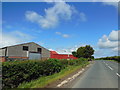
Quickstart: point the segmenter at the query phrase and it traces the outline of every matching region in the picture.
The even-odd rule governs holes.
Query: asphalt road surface
[[[78,77],[78,79],[76,83],[74,84],[72,88],[118,88],[118,78],[120,78],[120,74],[118,72],[118,63],[112,61],[98,60],[100,61],[95,61],[95,62],[82,76]]]

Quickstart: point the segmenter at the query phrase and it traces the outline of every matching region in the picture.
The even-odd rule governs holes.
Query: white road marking
[[[84,69],[83,67],[82,71],[86,70]]]
[[[112,70],[114,69],[109,66],[108,67]]]
[[[120,76],[117,72],[116,75],[120,77]]]
[[[69,81],[71,78],[68,78]]]
[[[65,81],[61,82],[62,83],[56,86],[59,87],[68,82],[67,80],[63,80]]]
[[[60,87],[65,84],[68,83],[68,82],[73,80],[81,74],[85,69],[83,68],[82,70],[76,73],[76,74],[69,78],[63,81],[59,84],[58,83],[57,87]]]
[[[112,71],[113,69],[113,68],[109,66],[108,65],[108,64],[104,62]],[[120,77],[120,74],[116,73],[116,75]]]
[[[106,65],[112,70],[113,70],[112,66],[111,68],[106,62]]]

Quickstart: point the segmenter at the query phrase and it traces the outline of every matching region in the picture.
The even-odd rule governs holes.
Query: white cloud
[[[18,31],[13,31],[15,32],[3,33],[5,32],[0,32],[0,48],[3,47],[17,44],[25,42],[31,40],[33,37]]]
[[[108,5],[116,7],[118,7],[118,2],[103,2],[104,5]]]
[[[97,44],[99,45],[95,46],[92,46],[95,50],[94,56],[97,58],[100,57],[104,57],[111,56],[120,55],[119,52],[120,54],[120,41],[118,39],[118,34],[120,31],[120,30],[114,30],[112,31],[111,31],[109,35],[104,35],[99,39]]]
[[[73,15],[77,10],[72,6],[71,6],[63,1],[59,2],[55,2],[51,4],[54,4],[54,6],[50,8],[45,9],[44,12],[45,10],[45,15],[38,14],[37,12],[31,11],[27,11],[25,14],[25,15],[27,19],[28,20],[32,22],[36,23],[41,26],[41,27],[46,29],[49,28],[53,28],[57,26],[60,22],[60,20],[71,20],[71,19]],[[84,13],[80,13],[80,19],[81,17],[82,21],[85,21],[86,19],[86,17]]]
[[[102,5],[107,5],[111,6],[118,7],[118,3],[120,0],[81,0],[77,1],[79,0],[72,1],[72,0],[69,2],[102,2],[104,4]],[[62,0],[44,0],[47,2],[60,2],[64,0]],[[68,1],[68,2],[70,1],[66,0],[64,1]]]
[[[50,48],[49,51],[56,51],[54,50]]]
[[[109,56],[113,56],[118,55],[118,51],[114,51],[111,49],[96,49],[94,55],[95,58],[105,57]]]
[[[78,44],[80,45],[76,45],[71,47],[66,48],[62,47],[56,49],[56,51],[60,54],[72,54],[72,52],[77,50],[79,47],[87,45],[85,44]]]
[[[42,28],[52,28],[58,25],[60,21],[60,19],[69,20],[70,20],[73,12],[72,9],[72,7],[64,2],[57,2],[53,4],[55,5],[54,6],[50,8],[44,10],[45,12],[45,16],[43,16],[33,11],[27,11],[25,15],[26,17],[29,21],[38,23]]]
[[[62,32],[55,32],[55,34],[62,36],[64,38],[69,38],[70,36],[71,35],[65,34],[60,33]]]
[[[66,38],[71,37],[67,34],[63,34],[62,37]]]
[[[56,51],[60,54],[72,54],[73,50],[74,51],[76,50],[72,48],[57,48]]]
[[[35,22],[42,18],[42,16],[41,16],[37,13],[33,11],[27,11],[25,15],[28,20],[32,22]]]
[[[120,42],[120,36],[117,35],[120,35],[120,30],[117,31],[113,30],[110,34],[108,38],[111,40],[116,41],[118,41],[119,40]]]
[[[109,40],[109,39],[106,35],[102,35],[104,36],[100,39],[99,38],[98,44],[100,48],[113,48],[118,47],[118,41],[113,41]]]
[[[22,32],[16,30],[16,31],[11,32],[10,34],[18,38],[20,38],[26,40],[30,40],[34,37],[33,36],[26,34]]]
[[[58,35],[61,35],[61,32],[54,32]]]
[[[118,7],[118,3],[120,0],[73,0],[75,1],[71,0],[70,2],[102,2],[103,5],[110,5],[111,6]],[[57,0],[53,0],[53,2],[57,2]],[[47,1],[48,0],[46,0],[46,1]],[[52,3],[52,0],[51,1]],[[70,1],[68,1],[68,2],[69,2]],[[66,0],[66,1],[67,1],[67,0]]]
[[[111,49],[114,51],[120,51],[120,48],[118,47]]]
[[[111,6],[118,7],[118,3],[120,0],[93,0],[93,2],[102,2],[104,4],[102,5],[107,5]]]
[[[84,22],[88,20],[87,19],[85,13],[81,12],[80,15],[80,20]]]
[[[102,49],[106,49],[108,51],[109,50],[115,53],[119,53],[118,52],[120,49],[118,48],[120,45],[120,41],[118,39],[118,34],[120,31],[120,30],[116,31],[114,30],[107,36],[108,35],[103,35],[102,38],[99,39],[98,44],[99,48]]]

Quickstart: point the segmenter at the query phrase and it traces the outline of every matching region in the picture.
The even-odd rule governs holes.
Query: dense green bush
[[[61,59],[60,61],[62,64],[64,68],[68,65],[68,60],[66,59]]]
[[[14,88],[18,86],[20,84],[24,82],[29,82],[34,79],[37,79],[38,77],[52,75],[52,74],[60,72],[60,71],[69,65],[82,65],[86,63],[87,61],[86,59],[82,58],[74,60],[63,60],[51,59],[44,61],[31,60],[21,61],[16,61],[4,62],[2,65],[2,74],[3,74],[2,78],[3,88]]]
[[[41,76],[50,75],[54,73],[58,72],[62,69],[62,65],[60,61],[56,59],[48,59],[50,60],[42,61],[24,61],[18,62],[20,61],[7,62],[3,63],[2,67],[4,68],[2,68],[3,74],[2,72],[3,76],[2,75],[3,79],[3,87],[7,87],[12,88],[16,87],[21,83],[25,81],[28,82],[32,80],[32,79],[36,79]]]

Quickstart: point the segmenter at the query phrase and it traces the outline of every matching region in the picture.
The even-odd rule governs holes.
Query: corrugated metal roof
[[[55,51],[50,51],[52,55],[53,54],[59,54]]]
[[[1,49],[7,48],[10,47],[18,46],[28,44],[32,44],[32,43],[37,45],[49,51],[49,50],[45,48],[34,42],[27,42],[29,43],[25,43],[14,45],[8,46],[0,48]]]
[[[77,58],[70,54],[59,54],[55,51],[50,51],[51,53],[50,54],[50,58],[61,59],[68,59],[72,58],[73,59],[77,59]]]

